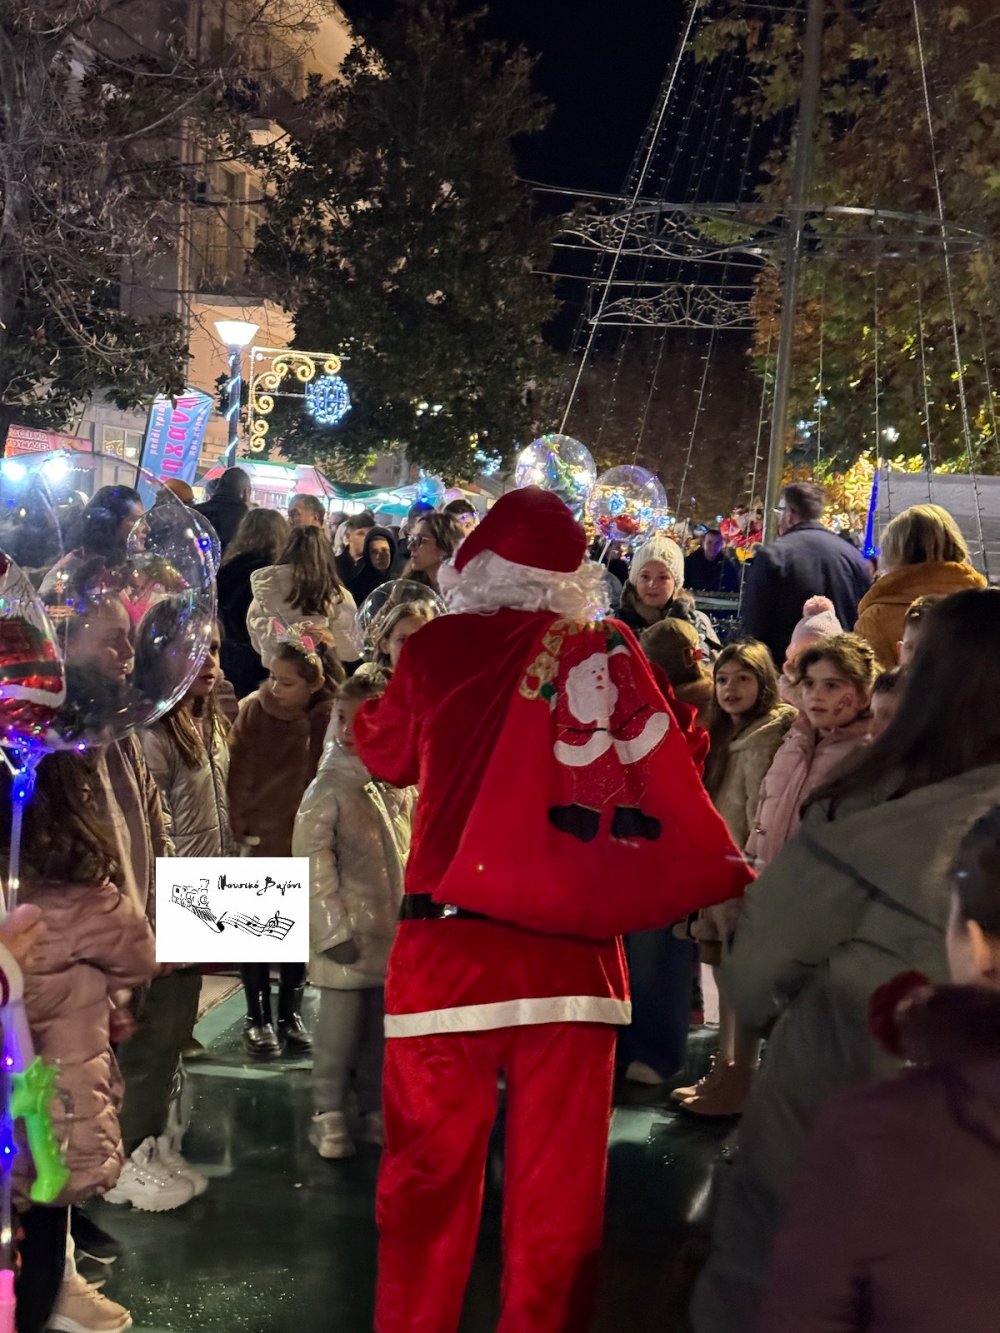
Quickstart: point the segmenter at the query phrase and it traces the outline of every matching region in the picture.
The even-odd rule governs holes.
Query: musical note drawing
[[[285,939],[294,924],[294,920],[282,916],[276,911],[270,919],[263,921],[258,917],[235,911],[227,911],[220,920],[220,925],[225,924],[258,938],[265,935],[272,939],[280,941]]]

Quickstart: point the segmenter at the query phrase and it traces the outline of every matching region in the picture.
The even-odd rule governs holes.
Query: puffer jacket
[[[163,808],[158,787],[151,774],[138,737],[133,734],[98,749],[98,770],[107,798],[107,811],[116,835],[122,876],[121,890],[129,895],[151,920],[155,920],[155,862],[157,857],[174,855],[169,817]]]
[[[403,874],[409,846],[413,789],[402,791],[373,779],[357,756],[346,753],[334,739],[327,742],[319,770],[302,801],[296,821],[292,854],[310,856],[310,979],[312,984],[337,989],[359,989],[383,985],[403,891]],[[360,952],[354,964],[338,964],[324,952],[352,939]]]
[[[330,695],[315,695],[306,711],[288,709],[274,701],[268,682],[242,702],[238,717],[230,735],[230,765],[228,787],[231,827],[236,843],[244,845],[249,837],[258,839],[252,854],[258,856],[290,856],[296,815],[303,795],[316,774],[323,752],[324,740],[334,701]]]
[[[901,1063],[881,1047],[868,1027],[871,995],[902,971],[917,970],[934,982],[947,981],[946,931],[950,906],[948,871],[962,837],[973,822],[1000,800],[1000,765],[991,765],[900,796],[893,776],[842,801],[832,812],[824,802],[811,805],[796,837],[748,889],[732,952],[723,965],[722,981],[739,1023],[771,1035],[739,1128],[738,1149],[720,1197],[711,1253],[695,1295],[691,1321],[696,1333],[750,1333],[757,1328],[755,1307],[767,1274],[771,1246],[818,1115],[835,1094],[866,1085],[899,1069]],[[864,1217],[864,1198],[853,1204],[855,1217]]]
[[[139,733],[146,760],[159,789],[162,803],[171,820],[174,851],[177,856],[223,856],[232,854],[235,848],[230,826],[227,786],[229,771],[229,750],[226,736],[220,726],[214,727],[211,747],[205,753],[197,768],[190,768],[184,761],[164,724],[160,722]]]
[[[796,717],[796,709],[779,703],[767,714],[753,721],[730,742],[725,767],[714,791],[710,790],[713,802],[725,821],[737,846],[745,847],[755,824],[762,785],[775,757]]]
[[[897,645],[902,639],[905,613],[914,600],[922,596],[946,596],[968,589],[978,589],[986,586],[986,579],[967,562],[928,562],[902,567],[880,576],[860,601],[855,631],[870,643],[881,666],[887,670],[899,664]]]
[[[776,1246],[760,1329],[765,1333],[935,1333],[949,1328],[968,1333],[995,1333],[998,1324],[995,1261],[1000,1235],[1000,1212],[995,1204],[1000,1190],[1000,994],[984,986],[943,986],[910,1008],[902,1021],[904,1047],[924,1067],[836,1098],[824,1112],[805,1159]]]
[[[793,722],[763,781],[753,825],[745,847],[746,853],[758,870],[772,862],[799,827],[800,808],[811,793],[821,786],[837,764],[860,745],[867,743],[871,722],[867,711],[852,723],[821,736],[803,713]]]
[[[342,663],[356,662],[361,656],[361,639],[356,626],[356,603],[347,589],[342,589],[342,600],[327,608],[301,610],[290,605],[292,571],[289,565],[271,565],[251,573],[250,584],[253,596],[246,618],[247,630],[252,644],[266,666],[277,644],[273,623],[276,619],[287,625],[308,621],[329,630],[333,638],[335,652]]]
[[[25,972],[25,1008],[37,1055],[58,1067],[57,1089],[67,1100],[55,1099],[51,1107],[56,1139],[66,1143],[65,1161],[72,1177],[57,1202],[66,1205],[109,1190],[117,1181],[122,1159],[118,1114],[124,1086],[109,1041],[110,993],[149,982],[156,969],[154,936],[144,911],[110,881],[99,884],[22,884],[20,898],[41,907],[46,930]],[[30,1156],[25,1150],[15,1158],[16,1188],[23,1202],[31,1177]]]

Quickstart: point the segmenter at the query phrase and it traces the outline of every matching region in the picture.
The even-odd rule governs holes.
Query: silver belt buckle
[[[442,917],[450,917],[457,916],[460,909],[457,905],[451,904],[446,904],[442,906]]]

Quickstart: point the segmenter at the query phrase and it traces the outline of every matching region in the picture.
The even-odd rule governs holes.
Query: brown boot
[[[742,1114],[749,1096],[753,1076],[751,1070],[735,1066],[728,1066],[712,1086],[688,1100],[680,1103],[680,1109],[688,1113],[706,1118],[722,1118],[735,1117]]]
[[[672,1101],[678,1103],[684,1103],[714,1087],[724,1076],[729,1066],[722,1061],[720,1055],[712,1056],[709,1071],[693,1085],[674,1089],[670,1095]]]

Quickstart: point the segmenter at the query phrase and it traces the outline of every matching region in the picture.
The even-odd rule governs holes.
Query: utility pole
[[[799,275],[810,185],[821,73],[824,0],[809,0],[804,41],[797,132],[785,254],[779,341],[777,356],[765,503],[764,538],[769,542],[776,534],[778,520],[777,507],[782,487]]]

